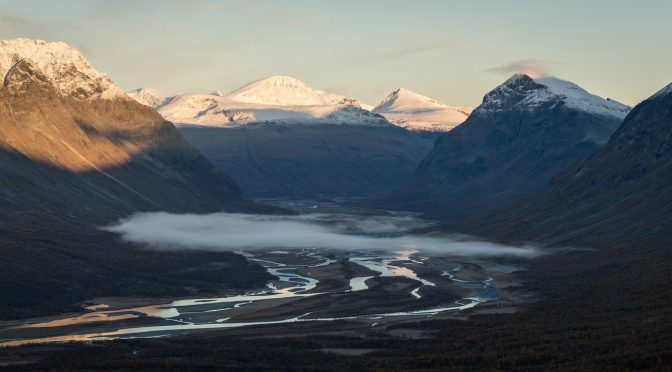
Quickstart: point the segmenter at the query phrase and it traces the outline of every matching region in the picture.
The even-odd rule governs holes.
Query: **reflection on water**
[[[374,278],[374,276],[367,276],[365,277],[357,277],[350,279],[349,283],[350,289],[351,292],[355,292],[359,291],[366,290],[369,288],[367,284],[366,283],[367,280]]]
[[[417,254],[417,250],[408,249],[410,250],[397,251],[395,256],[391,257],[371,256],[373,257],[351,257],[350,260],[373,271],[379,272],[381,277],[405,277],[419,282],[423,285],[435,287],[437,284],[419,277],[414,271],[406,267],[395,265],[395,262],[403,263],[408,262],[419,264],[423,264],[421,260],[414,259],[412,255]],[[419,291],[420,287],[416,287],[411,293],[417,300],[421,298]]]
[[[28,339],[11,340],[0,342],[0,346],[14,346],[27,343],[100,340],[105,339],[168,336],[197,330],[220,329],[302,322],[345,320],[374,320],[388,317],[431,316],[445,311],[464,310],[497,298],[497,291],[490,285],[491,277],[481,281],[471,281],[458,278],[461,268],[457,267],[443,271],[443,276],[466,288],[473,286],[476,290],[474,296],[451,301],[443,305],[410,311],[384,312],[372,314],[364,313],[341,317],[317,317],[307,313],[282,319],[243,322],[231,320],[234,313],[248,307],[282,300],[316,296],[323,294],[313,291],[320,284],[318,280],[298,273],[298,269],[325,267],[338,261],[334,259],[323,257],[319,249],[294,252],[294,256],[308,258],[311,264],[288,264],[274,261],[266,256],[256,258],[261,254],[244,253],[246,257],[264,266],[276,279],[269,283],[267,288],[238,295],[217,298],[183,299],[166,304],[117,310],[100,310],[73,317],[41,323],[23,325],[15,328],[47,328],[78,325],[95,322],[110,322],[141,317],[155,318],[165,324],[117,329],[113,331]],[[367,281],[376,277],[401,277],[410,279],[418,283],[410,292],[417,300],[423,298],[419,292],[423,287],[437,287],[436,283],[421,277],[413,268],[422,266],[429,260],[414,250],[405,250],[392,253],[348,252],[345,258],[378,274],[373,276],[356,277],[349,280],[350,288],[342,293],[368,291]],[[289,252],[272,252],[277,255],[285,255]],[[209,313],[218,314],[212,317]]]

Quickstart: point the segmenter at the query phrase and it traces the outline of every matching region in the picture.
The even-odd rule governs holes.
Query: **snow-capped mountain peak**
[[[373,112],[388,112],[388,113],[422,109],[436,109],[445,108],[449,107],[430,98],[417,93],[405,88],[398,88],[384,99],[379,105],[374,108]]]
[[[593,114],[620,118],[624,118],[630,110],[630,107],[610,99],[606,99],[590,93],[579,86],[571,82],[552,77],[546,77],[534,79],[524,74],[516,74],[502,84],[485,95],[481,106],[476,109],[480,112],[505,110],[514,108],[533,109],[547,103],[561,103],[568,108]]]
[[[112,82],[108,76],[96,70],[92,66],[81,54],[78,50],[62,42],[48,42],[41,40],[22,39],[0,40],[0,74],[6,81],[14,66],[25,60],[29,60],[34,63],[50,82],[54,84],[59,94],[73,97],[79,99],[100,98],[113,99],[111,98],[127,99],[126,94]]]
[[[381,103],[371,111],[381,114],[393,123],[410,130],[419,131],[449,131],[466,120],[473,109],[465,107],[451,107],[435,100],[405,88],[398,88],[384,99]]]
[[[293,77],[278,75],[259,80],[246,85],[226,95],[231,100],[237,102],[268,105],[283,106],[299,106],[320,105],[335,104],[344,99],[346,97],[326,92],[313,89],[303,82]]]

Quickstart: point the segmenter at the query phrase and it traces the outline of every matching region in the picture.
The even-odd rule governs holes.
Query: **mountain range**
[[[407,179],[432,146],[436,134],[428,133],[420,135],[390,123],[383,114],[365,109],[359,101],[331,93],[313,89],[297,79],[285,76],[273,76],[244,86],[228,94],[184,94],[168,97],[153,89],[142,89],[129,92],[130,96],[144,104],[155,107],[164,118],[176,122],[183,135],[224,173],[231,175],[247,195],[257,197],[326,198],[368,196],[393,189]],[[449,109],[424,97],[405,91],[401,96],[385,105],[397,115],[402,110],[412,116],[410,107],[415,105],[417,115],[436,115]],[[433,127],[418,127],[418,130],[437,130]],[[458,113],[461,118],[467,117],[465,113]]]
[[[515,207],[496,211],[487,216],[477,216],[481,223],[479,229],[471,222],[455,223],[454,228],[513,241],[541,241],[549,245],[577,245],[613,249],[620,246],[629,247],[630,254],[640,255],[644,253],[644,247],[662,246],[665,251],[669,251],[666,246],[672,238],[672,137],[672,83],[632,109],[623,122],[604,147],[593,156],[565,169],[534,193],[516,203]]]
[[[385,119],[363,108],[359,101],[335,94],[313,89],[297,79],[286,76],[272,76],[246,85],[228,94],[217,92],[201,94],[181,94],[169,97],[153,89],[139,89],[129,92],[130,96],[142,103],[157,109],[165,119],[180,124],[184,124],[233,127],[242,125],[267,123],[298,124],[338,124],[379,125],[385,123]]]
[[[286,323],[263,301],[252,310],[274,323],[190,336],[128,340],[6,349],[0,357],[0,368],[57,369],[62,365],[84,369],[99,365],[107,369],[158,368],[216,368],[226,366],[276,369],[283,361],[291,367],[349,369],[360,363],[375,369],[545,369],[664,369],[671,363],[672,305],[672,249],[672,83],[633,107],[592,94],[574,83],[556,78],[515,74],[486,94],[476,109],[449,106],[399,87],[374,108],[349,97],[312,88],[294,77],[276,76],[258,80],[233,91],[170,95],[148,87],[124,92],[108,76],[94,68],[77,49],[63,43],[20,39],[0,41],[0,290],[0,321],[79,311],[89,302],[100,304],[111,298],[155,299],[196,298],[188,311],[203,312],[213,324],[227,321],[204,300],[265,287],[272,278],[263,267],[237,253],[167,250],[127,242],[102,227],[139,212],[162,211],[176,214],[229,212],[249,214],[290,213],[257,202],[247,197],[327,200],[381,211],[387,217],[414,212],[433,221],[414,233],[463,239],[467,235],[528,249],[540,255],[531,258],[457,259],[437,252],[415,278],[456,282],[496,294],[489,307],[479,306],[429,317],[390,316],[390,323],[361,324],[346,317],[327,324],[329,302],[347,297],[355,308],[372,292],[371,316],[379,314],[386,287],[410,287],[411,277],[397,283],[384,276],[362,278],[376,283],[371,290],[318,293],[320,286],[300,300],[281,298],[295,312],[298,300],[312,303],[321,321]],[[269,251],[275,273],[296,266],[336,282],[332,265],[341,267],[348,282],[361,273],[352,259],[315,264],[309,254],[304,262],[293,262],[283,250]],[[429,288],[406,292],[410,312],[427,304],[442,306],[448,299]],[[401,272],[421,265],[409,255],[399,259]],[[471,266],[468,270],[445,271],[447,263]],[[95,320],[81,327],[98,333],[100,324]],[[81,325],[65,325],[67,333]],[[42,332],[31,325],[26,332]],[[66,347],[71,354],[55,354]]]
[[[372,205],[384,205],[389,208],[420,211],[442,218],[458,218],[486,210],[496,209],[537,189],[568,166],[591,157],[606,143],[619,126],[630,108],[615,101],[594,96],[573,83],[553,78],[534,79],[526,75],[515,75],[485,95],[483,101],[463,124],[440,137],[429,154],[422,162],[408,182],[388,195],[371,201]]]
[[[141,103],[156,108],[166,119],[179,124],[186,124],[230,127],[251,124],[267,123],[298,124],[337,124],[380,125],[385,119],[394,124],[412,131],[429,132],[441,132],[450,130],[465,120],[471,112],[471,108],[453,108],[406,89],[401,88],[392,93],[376,107],[365,104],[355,99],[333,93],[314,89],[298,79],[287,76],[272,76],[248,84],[227,94],[219,92],[169,96],[154,89],[144,88],[128,91],[129,96]]]

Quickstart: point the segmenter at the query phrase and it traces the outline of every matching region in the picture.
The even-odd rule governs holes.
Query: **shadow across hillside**
[[[276,209],[255,204],[243,198],[230,180],[216,172],[198,152],[189,159],[171,155],[165,147],[158,145],[134,156],[129,163],[105,169],[75,172],[32,160],[17,152],[6,148],[0,150],[0,269],[0,319],[17,319],[80,309],[81,300],[104,296],[192,296],[203,292],[212,293],[229,288],[251,288],[263,286],[270,277],[264,269],[233,253],[193,252],[159,252],[121,241],[116,234],[97,229],[133,212],[157,210],[181,213],[204,213],[224,210],[237,211],[272,212]]]
[[[288,198],[308,199],[313,198],[357,197],[376,195],[388,191],[406,181],[433,146],[434,137],[420,135],[392,125],[336,124],[291,124],[269,123],[226,128],[198,126],[179,126],[183,136],[212,162],[216,168],[229,175],[238,183],[245,194],[255,197]]]

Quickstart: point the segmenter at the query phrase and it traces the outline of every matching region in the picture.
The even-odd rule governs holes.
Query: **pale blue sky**
[[[227,1],[147,0],[66,0],[56,1],[20,0],[14,1],[0,0],[0,39],[24,37],[64,41],[79,48],[98,70],[108,73],[122,88],[153,87],[172,93],[220,90],[229,91],[258,78],[279,74],[297,77],[315,88],[336,91],[375,105],[395,88],[403,86],[451,105],[478,105],[486,92],[507,78],[514,70],[508,67],[520,60],[532,60],[550,70],[553,75],[575,82],[594,93],[633,105],[672,81],[672,1],[578,0],[549,1],[537,0],[424,1],[366,0],[236,0]]]

